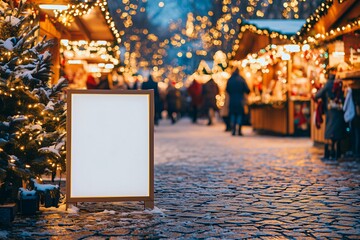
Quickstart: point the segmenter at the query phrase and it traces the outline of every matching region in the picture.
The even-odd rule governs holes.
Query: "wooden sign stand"
[[[143,201],[145,208],[154,209],[154,97],[153,90],[138,90],[134,91],[118,90],[68,90],[67,97],[67,156],[66,205],[79,202],[105,202],[128,201]]]

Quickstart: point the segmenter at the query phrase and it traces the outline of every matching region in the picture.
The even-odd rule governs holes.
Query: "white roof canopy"
[[[278,19],[274,20],[270,19],[263,19],[259,20],[257,19],[255,20],[247,20],[246,23],[254,25],[261,29],[267,29],[269,30],[278,32],[282,34],[289,35],[293,35],[297,33],[302,27],[305,22],[305,20],[284,20]]]

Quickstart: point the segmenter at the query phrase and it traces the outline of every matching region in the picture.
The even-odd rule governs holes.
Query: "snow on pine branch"
[[[52,88],[53,93],[56,93],[60,91],[65,87],[68,85],[68,80],[63,77],[61,77],[58,81]]]
[[[10,117],[11,121],[14,122],[23,122],[28,120],[28,118],[26,116],[22,115],[18,115]]]
[[[47,51],[46,51],[42,54],[38,55],[38,58],[32,63],[34,64],[19,65],[15,67],[15,77],[18,78],[30,81],[34,81],[39,82],[43,80],[47,80],[49,79],[51,75],[51,71],[50,67],[51,63],[51,54]],[[27,83],[30,84],[31,82]]]
[[[43,192],[50,191],[54,190],[59,189],[59,185],[46,184],[42,184],[38,183],[35,179],[31,179],[34,184],[34,189],[37,191]]]
[[[49,89],[41,87],[39,88],[34,88],[34,91],[33,89],[32,94],[36,95],[39,99],[43,99],[50,100],[51,90],[52,89]]]
[[[26,126],[26,129],[29,129],[31,131],[42,131],[42,126],[38,124],[34,124],[36,125],[30,125]]]
[[[63,143],[59,143],[61,144],[56,144],[48,147],[44,147],[39,149],[39,152],[44,153],[51,153],[58,157],[61,157],[60,153],[59,153],[62,147],[64,146]]]
[[[10,23],[12,26],[16,26],[20,21],[20,19],[16,17],[12,16],[7,16],[5,19],[5,21]]]
[[[16,44],[14,47],[18,49],[24,47],[26,48],[28,46],[24,46],[24,44],[27,40],[27,45],[30,45],[34,42],[35,38],[33,37],[35,34],[35,32],[41,27],[38,25],[34,27],[22,37],[20,39]]]
[[[55,106],[54,102],[50,101],[49,101],[45,108],[45,110],[55,111],[54,110],[54,104]]]
[[[14,50],[17,40],[15,37],[12,37],[5,40],[6,41],[0,40],[0,47],[2,47],[11,52]]]

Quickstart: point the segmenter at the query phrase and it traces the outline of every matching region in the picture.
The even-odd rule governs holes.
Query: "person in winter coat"
[[[95,78],[90,74],[87,77],[86,84],[86,88],[89,89],[97,89],[97,87],[98,83],[97,83]]]
[[[222,117],[223,121],[224,122],[226,127],[225,130],[227,132],[232,130],[231,127],[229,112],[229,97],[228,93],[225,93],[224,105],[222,107],[219,112],[221,117]]]
[[[208,122],[207,125],[212,125],[212,120],[214,113],[217,109],[216,100],[216,95],[220,94],[219,93],[219,88],[218,86],[212,78],[209,81],[204,84],[202,88],[203,106],[204,110],[207,114],[208,118]]]
[[[191,98],[191,104],[192,118],[192,122],[195,123],[197,122],[198,115],[198,111],[202,103],[202,86],[198,81],[194,80],[193,81],[187,90],[189,95]]]
[[[325,139],[331,139],[331,152],[326,144],[325,147],[324,159],[330,159],[328,158],[336,159],[341,156],[340,141],[345,137],[346,131],[346,124],[344,120],[344,114],[342,108],[344,101],[344,95],[342,89],[342,84],[340,80],[335,80],[336,72],[336,68],[330,68],[328,80],[324,86],[317,92],[315,96],[315,101],[321,98],[324,106],[326,119],[325,134]]]
[[[172,125],[173,124],[175,124],[181,107],[181,95],[180,91],[176,88],[174,87],[175,83],[170,83],[167,90],[166,103],[167,101],[167,108],[168,116],[170,117]]]
[[[229,109],[230,121],[232,129],[232,135],[236,135],[236,130],[241,137],[242,134],[242,122],[244,115],[244,94],[249,94],[250,90],[244,78],[240,75],[238,67],[232,74],[227,83],[226,90],[229,96]],[[238,130],[237,128],[238,125]]]
[[[98,85],[97,84],[97,89],[109,90],[110,88],[110,86],[108,76],[102,76]]]
[[[153,89],[154,91],[154,102],[155,106],[154,123],[157,126],[160,118],[161,110],[161,101],[158,86],[158,82],[155,82],[152,77],[151,74],[148,79],[148,81],[142,83],[141,88],[142,90],[146,90]]]

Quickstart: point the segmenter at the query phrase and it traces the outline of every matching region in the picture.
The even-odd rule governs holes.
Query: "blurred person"
[[[224,106],[223,105],[219,112],[221,117],[222,117],[223,121],[225,125],[225,130],[226,132],[231,131],[231,126],[229,112],[229,97],[228,93],[225,93]]]
[[[116,87],[117,89],[126,90],[128,89],[128,86],[126,80],[125,81],[125,76],[121,73],[122,74],[118,74],[117,77],[117,82]]]
[[[135,73],[131,76],[133,77],[133,81],[134,81],[132,86],[129,86],[129,90],[136,90],[141,88],[140,84],[141,86],[140,79],[141,75],[137,74],[139,73]]]
[[[148,90],[153,89],[154,91],[154,103],[155,107],[154,116],[154,124],[157,125],[159,124],[159,121],[161,113],[161,101],[159,91],[158,84],[159,83],[154,81],[152,76],[150,74],[147,81],[142,83],[141,88],[143,90]]]
[[[167,109],[168,115],[171,120],[171,124],[175,124],[178,117],[181,106],[181,95],[180,90],[175,87],[175,82],[170,82],[167,89],[166,101],[167,105]]]
[[[250,90],[244,78],[240,75],[240,71],[237,67],[229,79],[226,86],[226,91],[229,96],[229,110],[230,122],[232,130],[232,135],[236,135],[237,131],[239,136],[242,136],[242,122],[244,115],[244,102],[245,100],[244,95],[250,93]]]
[[[326,118],[325,135],[325,139],[331,140],[331,150],[329,151],[327,143],[325,145],[324,156],[323,160],[330,159],[336,159],[341,156],[340,142],[346,135],[346,124],[344,120],[344,113],[342,109],[344,101],[344,94],[342,90],[342,81],[336,78],[337,69],[334,67],[328,69],[328,80],[324,86],[317,92],[315,96],[315,100],[322,99],[323,104]]]
[[[97,89],[109,90],[112,84],[110,84],[110,80],[108,75],[103,75],[105,76],[101,76],[99,84],[97,85]]]
[[[75,73],[73,76],[72,80],[71,78],[72,83],[70,85],[69,83],[69,88],[78,89],[85,89],[86,87],[87,76],[88,76],[84,68],[81,66]]]
[[[97,82],[95,77],[91,74],[88,74],[86,82],[86,88],[89,89],[97,89],[98,82]]]
[[[208,119],[208,121],[207,125],[213,125],[212,121],[215,113],[215,111],[217,111],[216,97],[219,93],[219,88],[218,86],[213,79],[212,77],[211,79],[204,84],[203,84],[202,88],[203,106],[204,110],[207,115]]]
[[[187,91],[191,98],[191,109],[192,121],[193,123],[197,123],[198,113],[200,107],[202,103],[202,85],[198,81],[194,79],[190,86],[188,87]]]

